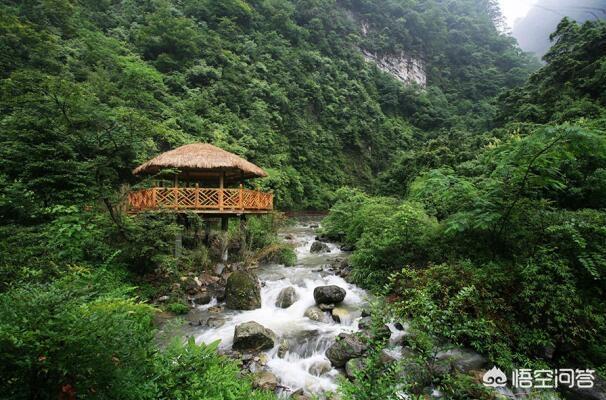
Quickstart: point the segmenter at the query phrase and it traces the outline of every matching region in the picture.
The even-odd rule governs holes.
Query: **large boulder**
[[[225,296],[226,298],[226,306],[231,309],[240,310],[250,310],[262,307],[261,306],[260,284],[256,275],[250,272],[244,271],[237,271],[232,273],[227,280]]]
[[[315,240],[312,244],[310,250],[311,253],[322,253],[329,252],[330,250],[329,246],[325,243]]]
[[[250,351],[258,351],[270,349],[273,347],[276,340],[276,336],[274,332],[253,321],[251,321],[235,326],[234,337],[232,348],[233,350]]]
[[[298,297],[294,287],[290,286],[281,290],[277,298],[276,302],[276,306],[282,308],[287,308],[297,301]]]
[[[346,291],[340,287],[335,285],[329,285],[325,286],[319,286],[315,288],[313,293],[316,304],[334,304],[339,303],[343,301],[346,295]]]
[[[353,334],[342,333],[338,335],[336,342],[327,349],[325,354],[333,366],[338,368],[345,366],[345,365],[349,359],[361,357],[367,349],[367,345],[357,336]]]

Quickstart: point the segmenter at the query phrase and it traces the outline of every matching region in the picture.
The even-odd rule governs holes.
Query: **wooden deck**
[[[146,211],[153,211],[192,212],[208,214],[243,214],[266,213],[273,210],[273,194],[241,188],[173,188],[156,187],[130,192],[128,196],[129,212],[135,213]]]

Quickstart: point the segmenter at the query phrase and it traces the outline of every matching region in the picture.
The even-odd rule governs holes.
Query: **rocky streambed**
[[[349,282],[348,253],[335,244],[320,240],[316,236],[317,220],[311,219],[287,228],[281,234],[284,240],[293,243],[297,256],[297,264],[292,267],[276,264],[263,265],[253,269],[246,269],[241,265],[219,266],[214,275],[198,277],[201,282],[192,286],[206,288],[190,298],[195,307],[189,315],[190,325],[186,335],[195,337],[197,343],[209,343],[220,340],[220,352],[242,361],[243,368],[254,375],[254,384],[258,387],[276,391],[281,397],[303,400],[317,396],[321,398],[339,398],[331,394],[337,389],[339,375],[353,380],[355,372],[365,364],[367,353],[367,337],[371,336],[371,320],[368,310],[368,292]],[[379,354],[380,362],[384,364],[401,361],[403,378],[417,375],[418,365],[413,361],[417,355],[408,345],[410,334],[406,322],[374,326],[372,335],[389,343]],[[470,375],[480,383],[488,367],[486,358],[470,350],[446,346],[436,350],[431,367],[434,373],[443,374],[456,371]],[[494,398],[526,398],[527,392],[513,392],[507,387],[495,389]],[[443,395],[429,383],[419,388],[426,398],[443,399]]]
[[[322,396],[337,389],[337,376],[345,373],[345,363],[362,351],[364,345],[351,334],[357,331],[368,322],[368,315],[362,316],[369,295],[362,289],[344,279],[348,275],[347,254],[335,244],[316,240],[317,220],[311,219],[290,227],[280,233],[284,240],[293,243],[298,261],[292,268],[276,264],[265,265],[254,269],[234,271],[228,277],[224,295],[213,296],[207,304],[197,305],[188,318],[192,321],[188,334],[205,343],[221,340],[220,351],[242,360],[245,368],[255,374],[255,381],[258,386],[276,390],[284,396],[302,399],[314,394]]]

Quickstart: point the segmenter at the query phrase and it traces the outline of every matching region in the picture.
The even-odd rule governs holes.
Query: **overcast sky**
[[[510,28],[512,28],[514,23],[516,19],[523,17],[528,12],[532,5],[537,0],[499,0],[501,6],[501,10]]]

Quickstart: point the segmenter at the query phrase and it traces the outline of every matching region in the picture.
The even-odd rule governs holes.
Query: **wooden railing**
[[[216,188],[170,188],[156,187],[130,192],[128,196],[129,211],[134,212],[160,210],[167,210],[183,211],[187,210],[203,212],[205,211],[218,213],[223,212],[265,212],[273,210],[273,194],[241,188],[226,189]]]

